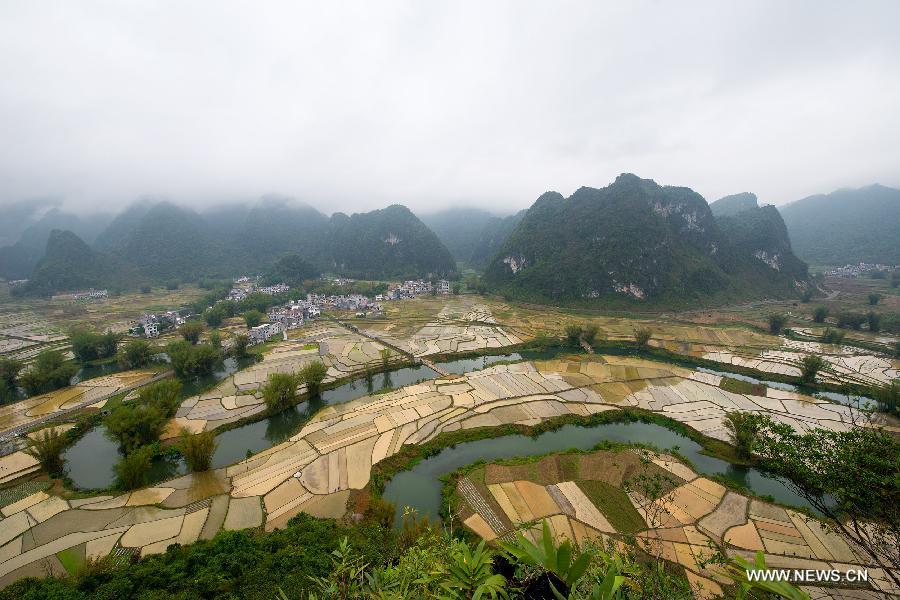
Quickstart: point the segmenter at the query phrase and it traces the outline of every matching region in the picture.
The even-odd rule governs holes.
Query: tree
[[[865,315],[849,312],[843,312],[838,315],[837,322],[838,327],[859,330],[866,319]]]
[[[22,362],[18,360],[4,357],[0,357],[0,384],[4,384],[12,388],[15,386],[17,378],[23,367]]]
[[[202,323],[195,321],[191,321],[183,324],[178,330],[180,335],[187,341],[194,345],[198,343],[201,335],[205,329]]]
[[[128,455],[140,447],[153,443],[158,440],[168,420],[168,416],[159,408],[142,404],[134,405],[124,404],[111,411],[104,421],[108,434],[116,440],[124,453]]]
[[[120,336],[110,331],[103,334],[92,332],[82,329],[76,329],[70,332],[69,338],[72,345],[72,350],[75,358],[81,362],[86,362],[98,359],[106,358],[115,355]]]
[[[458,283],[454,283],[452,286],[452,294],[455,295],[459,295],[461,290],[461,285]]]
[[[878,304],[881,298],[880,294],[875,293],[871,293],[869,294],[868,295],[868,301],[869,305],[874,306]]]
[[[804,290],[801,296],[801,302],[805,303],[809,303],[811,301],[812,295],[812,291],[811,289],[808,289]]]
[[[177,376],[182,377],[197,377],[211,374],[217,365],[221,362],[222,356],[219,350],[208,344],[202,344],[192,345],[185,341],[176,341],[169,343],[166,347],[166,351],[171,361],[172,366]]]
[[[179,449],[187,464],[190,472],[199,472],[208,471],[212,465],[212,461],[217,445],[216,437],[214,431],[207,431],[192,435],[187,429],[182,429],[179,444]]]
[[[589,345],[593,345],[597,335],[598,331],[598,326],[592,323],[589,323],[583,327],[581,339]]]
[[[778,423],[766,416],[756,446],[757,455],[762,459],[764,467],[785,478],[785,483],[824,516],[830,528],[850,538],[870,557],[865,561],[880,565],[895,586],[900,585],[900,575],[891,567],[900,563],[900,482],[896,475],[900,472],[900,441],[881,428],[856,426],[846,431],[816,429],[803,433],[796,432],[790,425]]]
[[[732,440],[737,456],[744,460],[750,459],[752,455],[753,446],[757,438],[762,423],[759,415],[754,413],[735,411],[731,411],[725,414],[725,426],[731,436]]]
[[[806,354],[801,361],[801,381],[804,383],[814,383],[818,372],[825,367],[825,361],[820,356],[813,354]]]
[[[271,373],[268,377],[268,381],[264,386],[262,392],[264,401],[269,409],[274,410],[280,410],[289,407],[297,402],[297,387],[302,380],[302,376],[297,375],[290,373]]]
[[[382,361],[383,369],[387,369],[388,367],[391,355],[392,354],[390,348],[383,348],[379,351]]]
[[[249,337],[243,334],[238,334],[233,337],[233,342],[231,346],[231,350],[234,357],[239,358],[245,358],[248,354],[247,350],[249,345]]]
[[[575,324],[570,324],[565,327],[565,335],[568,342],[570,346],[576,346],[580,345],[580,341],[582,333],[582,326]]]
[[[218,330],[212,330],[209,335],[209,344],[217,349],[221,349],[222,344],[221,341],[221,335]]]
[[[895,415],[900,415],[900,380],[895,379],[888,384],[873,388],[869,394],[876,402],[880,411]]]
[[[148,341],[140,339],[136,339],[130,341],[123,345],[118,354],[118,361],[120,366],[124,369],[136,369],[145,366],[151,362],[154,349]]]
[[[142,285],[140,288],[141,293],[144,294],[150,294],[151,292],[151,286],[147,285]]]
[[[246,325],[248,329],[258,326],[262,322],[264,315],[259,311],[254,309],[246,312],[243,315]]]
[[[174,290],[178,290],[179,288],[179,282],[175,280],[171,280],[167,282],[166,283],[166,289],[171,291]]]
[[[151,446],[146,446],[135,450],[129,454],[123,456],[114,468],[118,481],[119,486],[125,490],[130,490],[138,488],[145,485],[154,454],[154,448]]]
[[[652,336],[652,331],[648,328],[640,328],[635,331],[635,339],[638,346],[643,347],[647,346]]]
[[[826,328],[821,337],[821,342],[825,344],[840,344],[843,340],[845,336],[845,332],[838,329],[834,329],[830,328]]]
[[[76,365],[65,359],[61,352],[49,349],[40,352],[31,368],[20,375],[19,382],[29,395],[33,395],[47,392],[68,386],[71,379],[77,371]]]
[[[300,373],[302,380],[306,384],[309,395],[313,397],[318,396],[320,392],[321,384],[327,374],[327,367],[320,361],[315,361],[304,366]]]
[[[157,442],[170,417],[175,413],[180,402],[181,383],[176,380],[169,379],[153,383],[141,389],[135,401],[122,404],[110,412],[105,421],[107,432],[117,441],[124,452],[128,454],[143,446]]]
[[[66,438],[53,426],[38,433],[31,446],[24,449],[25,453],[34,458],[39,462],[42,469],[52,476],[61,474],[63,470],[64,461],[62,457],[62,453],[67,444]]]
[[[874,333],[880,331],[880,325],[881,319],[880,315],[872,311],[869,311],[866,316],[868,325],[869,331]]]
[[[203,313],[203,317],[209,327],[217,327],[222,324],[225,317],[223,309],[217,306],[206,309]]]
[[[813,318],[814,322],[819,323],[824,323],[828,316],[829,312],[828,308],[824,306],[819,306],[814,309],[813,314]]]
[[[770,314],[768,317],[769,332],[773,334],[779,334],[784,327],[787,321],[787,316],[780,314]]]

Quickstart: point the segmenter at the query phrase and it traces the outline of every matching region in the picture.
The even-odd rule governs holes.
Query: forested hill
[[[53,230],[70,230],[82,239],[90,243],[109,222],[109,216],[100,214],[84,218],[58,209],[54,207],[38,219],[30,223],[21,231],[19,239],[14,243],[0,248],[0,277],[10,280],[28,278],[45,252],[47,242]]]
[[[132,267],[113,257],[94,251],[73,232],[64,230],[53,230],[48,237],[44,254],[35,268],[28,283],[21,290],[29,295],[47,296],[62,291],[80,290],[90,288],[127,287],[134,285],[137,277]]]
[[[484,276],[489,287],[508,296],[532,300],[588,304],[601,300],[679,302],[744,297],[791,296],[807,285],[805,267],[796,269],[787,239],[769,247],[770,240],[756,240],[757,223],[772,217],[770,213],[739,212],[727,227],[734,229],[739,225],[747,230],[740,243],[733,243],[721,230],[708,204],[700,195],[686,187],[659,186],[654,181],[623,173],[612,185],[601,189],[583,187],[568,198],[552,191],[542,195],[530,208],[489,265]],[[772,253],[778,254],[778,261],[771,260]]]
[[[330,218],[309,206],[282,198],[268,197],[252,205],[232,205],[212,208],[200,213],[166,202],[141,201],[122,212],[98,235],[93,249],[71,232],[57,232],[51,243],[45,241],[33,262],[44,256],[36,269],[28,269],[22,276],[38,280],[27,288],[30,293],[47,294],[79,287],[101,285],[117,289],[133,287],[143,282],[192,281],[202,277],[226,277],[241,273],[269,273],[280,257],[299,257],[308,267],[307,272],[326,272],[359,278],[444,276],[454,271],[454,260],[437,236],[405,207],[396,204],[385,209],[348,216],[339,212]],[[70,260],[59,251],[61,247],[70,249],[70,255],[80,257],[81,262]],[[64,265],[69,274],[64,277],[60,265]],[[103,276],[101,267],[105,267],[110,273]]]
[[[348,216],[340,212],[332,216],[327,229],[327,249],[329,262],[325,270],[337,272],[360,278],[401,278],[428,275],[447,275],[455,270],[454,262],[450,253],[433,232],[407,208],[401,205],[392,205],[384,209]]]
[[[794,250],[803,260],[820,265],[842,265],[862,262],[894,264],[900,264],[900,190],[879,185],[873,185],[857,189],[842,189],[826,195],[815,195],[794,202],[780,208],[789,233]]]

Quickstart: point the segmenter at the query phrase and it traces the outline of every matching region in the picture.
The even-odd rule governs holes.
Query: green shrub
[[[307,390],[310,396],[318,396],[320,392],[321,384],[327,374],[327,367],[320,361],[315,361],[303,367],[300,373],[301,380],[307,385]]]
[[[867,313],[866,317],[869,331],[874,333],[880,331],[880,325],[881,319],[880,315],[871,311]]]
[[[642,347],[646,347],[652,337],[652,331],[648,328],[640,328],[635,331],[635,340],[638,345]]]
[[[770,333],[775,334],[779,334],[784,327],[787,321],[787,316],[780,314],[770,314],[768,317],[768,325]]]
[[[149,470],[152,464],[152,460],[154,455],[154,448],[151,446],[145,446],[134,450],[121,458],[114,468],[118,480],[118,484],[122,489],[129,490],[138,488],[146,484]]]
[[[256,310],[251,310],[244,313],[243,317],[245,321],[246,325],[248,329],[258,326],[262,322],[264,315],[260,311]]]
[[[249,337],[243,334],[238,334],[233,337],[233,341],[231,347],[231,352],[234,357],[239,358],[244,358],[248,355]]]
[[[862,314],[849,312],[843,312],[838,315],[837,322],[838,327],[849,329],[857,330],[861,329],[862,324],[866,321],[866,316]]]
[[[214,431],[207,431],[192,435],[187,429],[183,429],[179,441],[179,449],[187,464],[190,471],[195,472],[208,471],[211,467],[214,454],[217,447],[217,441]]]
[[[31,368],[21,374],[18,379],[19,383],[29,395],[34,395],[44,393],[68,386],[78,369],[74,363],[67,361],[61,352],[53,350],[45,350],[40,352]]]
[[[268,381],[264,386],[262,392],[264,401],[269,408],[275,410],[283,409],[297,403],[297,387],[302,379],[302,377],[291,373],[271,373],[268,377]]]
[[[110,331],[103,334],[89,331],[82,329],[76,329],[69,333],[69,338],[75,358],[81,362],[85,362],[110,357],[115,355],[120,336]]]
[[[726,412],[725,425],[730,434],[737,456],[745,460],[750,459],[755,444],[758,437],[761,425],[760,415],[753,413],[736,411]]]
[[[117,441],[124,452],[128,454],[143,446],[156,442],[168,421],[178,408],[180,401],[181,383],[175,380],[170,379],[153,383],[141,389],[134,401],[122,404],[113,410],[104,420],[107,431]]]
[[[881,299],[880,295],[876,293],[870,293],[868,296],[868,301],[869,305],[874,306],[878,304]]]
[[[15,385],[18,376],[24,366],[22,362],[18,360],[5,357],[0,357],[0,382],[11,387]]]
[[[65,436],[61,435],[55,427],[51,427],[40,432],[38,434],[29,447],[24,449],[24,452],[38,461],[42,469],[51,475],[57,475],[62,473],[64,461],[62,455],[67,443]]]
[[[819,306],[814,309],[813,314],[813,318],[814,322],[819,323],[824,323],[828,316],[829,312],[828,308],[824,306]]]
[[[197,377],[211,374],[221,362],[222,356],[219,350],[208,344],[202,344],[192,345],[185,341],[169,342],[166,347],[166,351],[171,361],[172,366],[176,374],[180,377]]]
[[[582,326],[574,324],[566,325],[565,332],[565,336],[569,345],[574,347],[579,345],[582,334]]]
[[[838,329],[826,328],[821,337],[822,343],[829,344],[840,344],[843,340],[845,336],[845,332]]]
[[[802,358],[801,365],[801,381],[805,383],[814,383],[817,375],[820,370],[825,367],[826,363],[820,356],[813,354],[807,354]]]
[[[124,369],[136,369],[145,366],[151,362],[154,351],[153,347],[148,341],[140,339],[135,339],[125,343],[118,353],[118,363]]]
[[[195,321],[189,321],[180,326],[178,331],[185,341],[187,341],[195,345],[199,342],[200,337],[205,329],[202,323]]]

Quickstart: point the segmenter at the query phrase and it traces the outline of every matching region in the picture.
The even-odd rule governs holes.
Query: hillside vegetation
[[[527,300],[589,304],[599,299],[666,302],[795,295],[808,285],[805,266],[792,255],[778,212],[760,208],[740,212],[720,226],[705,200],[690,188],[665,186],[624,173],[610,186],[600,189],[582,187],[567,199],[555,192],[544,193],[532,206],[492,260],[485,274],[486,283],[498,293]]]
[[[287,270],[293,278],[325,272],[365,279],[444,276],[455,271],[453,258],[434,233],[405,207],[398,205],[350,216],[338,212],[330,218],[308,206],[272,196],[252,206],[216,207],[201,214],[168,202],[141,202],[120,213],[100,235],[92,249],[72,231],[56,232],[41,251],[43,257],[30,274],[31,281],[22,291],[39,296],[86,287],[130,288],[145,282],[187,281],[205,277],[226,277],[245,272],[267,274]],[[293,264],[279,262],[287,256]]]
[[[804,260],[818,265],[842,265],[862,262],[894,264],[900,264],[900,190],[878,185],[872,185],[864,188],[839,190],[826,195],[811,196],[781,207],[780,211],[789,232],[794,251]]]

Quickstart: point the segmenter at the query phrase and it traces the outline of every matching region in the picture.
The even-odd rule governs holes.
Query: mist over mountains
[[[88,232],[83,239],[67,219],[45,219],[41,227],[52,227],[43,237],[43,249],[37,236],[0,250],[0,275],[10,279],[30,276],[29,292],[42,295],[65,289],[89,286],[132,288],[140,282],[191,281],[203,277],[229,277],[241,272],[260,273],[270,269],[280,257],[296,253],[320,271],[358,278],[376,279],[447,275],[455,270],[451,255],[438,239],[410,210],[396,204],[380,210],[351,215],[336,213],[329,218],[310,206],[274,196],[250,205],[215,208],[200,213],[169,202],[139,201],[112,219],[101,232]]]
[[[583,187],[567,198],[553,191],[542,195],[529,209],[503,217],[478,208],[448,209],[419,218],[401,204],[363,213],[326,215],[311,206],[283,196],[266,196],[255,202],[214,206],[198,211],[163,200],[142,199],[118,214],[83,217],[62,211],[53,202],[39,203],[25,218],[19,240],[0,249],[0,278],[15,279],[31,278],[30,292],[42,295],[69,288],[99,286],[123,289],[147,283],[267,272],[282,256],[298,255],[315,271],[365,279],[388,279],[449,276],[460,266],[484,272],[483,281],[491,291],[528,300],[578,303],[603,298],[636,301],[699,298],[714,299],[796,295],[809,284],[805,260],[817,264],[843,264],[857,261],[900,263],[900,191],[877,185],[806,198],[781,208],[760,205],[756,196],[748,192],[727,196],[709,204],[692,189],[660,185],[627,173],[603,189]]]

